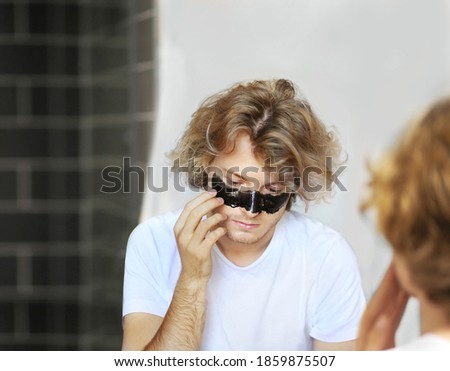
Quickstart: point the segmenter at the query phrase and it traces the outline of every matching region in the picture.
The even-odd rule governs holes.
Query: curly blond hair
[[[394,149],[387,154],[376,168],[371,170],[370,196],[362,205],[363,210],[373,206],[377,212],[377,224],[379,229],[391,245],[394,251],[404,258],[411,270],[414,282],[424,291],[429,299],[446,307],[450,317],[450,97],[436,103],[419,119],[415,121]]]
[[[231,152],[237,135],[241,133],[249,134],[255,156],[274,167],[278,176],[294,195],[286,206],[288,210],[297,194],[307,205],[310,201],[322,199],[329,190],[335,165],[342,163],[339,159],[341,148],[334,132],[327,129],[312,110],[306,99],[299,97],[295,85],[290,81],[281,78],[280,80],[254,81],[237,84],[206,99],[194,114],[186,130],[169,156],[173,160],[177,160],[178,166],[186,168],[189,185],[201,187],[204,181],[204,169],[218,156]],[[304,170],[309,168],[314,170],[309,173],[315,183],[309,189],[300,185]]]

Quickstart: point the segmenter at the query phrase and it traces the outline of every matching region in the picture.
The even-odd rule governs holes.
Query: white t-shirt
[[[202,342],[202,350],[312,350],[312,338],[327,342],[341,342],[355,339],[360,318],[365,306],[365,300],[361,285],[358,267],[353,250],[339,234],[330,228],[295,211],[288,211],[281,219],[277,225],[271,241],[262,255],[253,263],[245,267],[236,266],[224,256],[216,246],[212,249],[213,272],[208,285],[206,322]],[[137,226],[130,236],[126,253],[123,304],[123,315],[133,312],[147,312],[163,317],[168,309],[181,269],[181,264],[173,231],[173,227],[181,211],[151,218]]]
[[[445,351],[450,352],[450,341],[447,340],[440,336],[432,334],[424,334],[422,336],[407,344],[393,348],[392,350],[397,351]]]

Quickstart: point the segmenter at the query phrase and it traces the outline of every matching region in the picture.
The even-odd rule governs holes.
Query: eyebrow
[[[280,182],[272,182],[264,184],[264,187],[271,186],[282,185],[282,183]],[[242,177],[239,173],[235,172],[231,173],[231,176],[233,176],[233,175],[239,178],[240,179],[245,181],[246,179]],[[220,169],[223,170],[225,175],[227,176],[230,174],[228,170],[229,169],[225,169],[219,166]]]

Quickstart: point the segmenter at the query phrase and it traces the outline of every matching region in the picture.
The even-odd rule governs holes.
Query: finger
[[[378,288],[369,302],[366,308],[361,325],[361,330],[364,330],[368,327],[372,326],[373,322],[379,315],[381,313],[387,309],[385,308],[392,303],[399,293],[403,291],[400,286],[396,277],[394,269],[392,263],[388,269]]]
[[[395,335],[402,318],[408,299],[408,295],[404,291],[398,293],[397,297],[393,300],[391,305],[379,316],[373,325],[367,347],[368,350],[383,350],[395,347]]]
[[[391,348],[395,346],[395,335],[402,318],[408,299],[408,295],[404,292],[402,292],[393,300],[392,304],[386,307],[384,312],[381,313],[371,321],[371,325],[359,330],[356,348],[358,350],[379,350]]]
[[[192,236],[202,219],[205,215],[223,204],[223,198],[211,198],[197,206],[191,210],[181,232],[182,234],[186,234]]]
[[[408,301],[409,295],[401,288],[392,265],[388,269],[377,291],[369,303],[360,323],[358,334],[357,348],[361,350],[378,349],[384,349],[395,346],[395,334],[399,325]]]
[[[390,282],[395,279],[395,277],[392,263],[391,263],[377,289],[367,305],[363,315],[360,322],[358,333],[358,338],[364,341],[364,337],[368,336],[375,322],[384,307],[390,303],[386,299],[387,294],[384,292],[391,289],[388,288],[391,286]]]
[[[203,241],[200,245],[201,250],[202,249],[206,249],[211,250],[211,249],[218,240],[226,234],[226,228],[222,227],[219,227],[213,230],[214,231],[209,232]]]
[[[200,245],[205,238],[207,234],[213,230],[215,226],[227,219],[225,215],[217,213],[201,221],[194,233],[191,240],[191,244],[195,247]]]
[[[187,220],[191,211],[196,207],[206,201],[215,197],[217,193],[215,190],[212,190],[207,192],[203,192],[199,195],[187,203],[183,209],[174,227],[174,231],[176,235],[181,231]]]
[[[393,323],[393,327],[394,327],[396,331],[400,323],[404,313],[410,296],[409,295],[406,291],[402,290],[398,295],[392,313]]]

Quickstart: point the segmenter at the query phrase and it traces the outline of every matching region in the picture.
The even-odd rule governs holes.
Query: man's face
[[[282,185],[275,182],[268,174],[263,171],[264,161],[255,157],[252,151],[252,144],[247,134],[241,134],[237,136],[234,149],[231,153],[221,156],[217,156],[213,162],[208,168],[208,171],[212,171],[217,170],[216,174],[229,186],[236,189],[245,190],[255,190],[265,194],[271,194],[276,195],[283,191]],[[241,207],[237,207],[233,208],[227,205],[223,205],[214,211],[225,215],[228,217],[223,225],[227,230],[227,234],[218,241],[225,245],[231,241],[235,243],[252,244],[264,244],[268,242],[273,235],[276,225],[283,215],[286,209],[286,204],[273,214],[269,214],[265,212],[257,213],[252,213]]]

